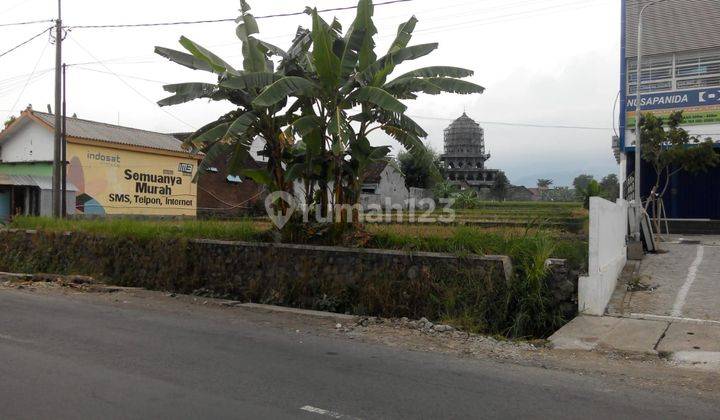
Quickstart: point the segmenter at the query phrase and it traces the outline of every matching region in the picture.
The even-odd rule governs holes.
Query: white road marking
[[[340,413],[311,406],[307,405],[300,408],[302,410],[308,412],[333,418],[338,419],[345,419],[350,420],[354,419],[357,420],[357,418],[344,415]]]
[[[689,268],[685,283],[684,283],[677,296],[672,310],[671,315],[675,317],[681,317],[683,308],[686,302],[688,293],[696,278],[699,266],[702,262],[704,254],[704,247],[700,244],[697,248],[697,254],[695,259]]]

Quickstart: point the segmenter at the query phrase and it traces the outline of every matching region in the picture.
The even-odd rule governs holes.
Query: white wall
[[[52,132],[38,123],[33,121],[25,124],[6,139],[0,143],[0,160],[5,162],[53,161],[53,156],[54,138]]]
[[[627,261],[627,249],[626,240],[628,228],[628,203],[622,199],[614,203],[598,197],[591,197],[590,204],[589,256],[588,276],[579,278],[579,311],[584,314],[595,315],[603,315],[617,283],[618,278]]]
[[[383,204],[388,197],[391,201],[392,205],[400,205],[405,206],[405,202],[409,196],[409,192],[405,185],[405,179],[400,171],[390,164],[388,164],[382,172],[380,177],[380,181],[376,190],[374,193],[382,198]]]

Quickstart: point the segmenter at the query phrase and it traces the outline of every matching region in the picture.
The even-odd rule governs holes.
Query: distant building
[[[67,149],[68,213],[90,215],[126,215],[195,216],[197,205],[197,186],[192,181],[196,173],[201,156],[183,150],[181,141],[172,135],[74,118],[67,118]],[[29,108],[0,133],[0,219],[16,214],[48,216],[52,214],[52,174],[54,143],[54,115],[35,111]]]
[[[536,201],[534,195],[530,189],[523,186],[510,186],[507,192],[506,201]]]
[[[720,31],[716,28],[720,18],[720,0],[679,0],[661,2],[648,7],[643,15],[643,34],[641,80],[637,81],[637,37],[639,14],[642,8],[651,4],[652,0],[622,0],[622,11],[620,103],[619,139],[614,141],[615,152],[619,152],[621,185],[634,174],[636,152],[635,147],[635,115],[637,90],[641,91],[641,111],[665,117],[674,111],[683,110],[685,119],[683,126],[691,135],[713,139],[717,144],[720,140]],[[692,175],[682,170],[671,177],[664,201],[668,219],[720,219],[720,167],[705,172]],[[641,193],[643,198],[648,197],[656,178],[653,167],[645,161],[641,163]]]
[[[444,131],[444,152],[441,156],[445,172],[446,180],[462,189],[471,188],[477,190],[489,189],[495,181],[499,170],[485,169],[485,162],[490,159],[491,155],[486,153],[484,137],[484,130],[464,113],[460,117],[450,124]]]
[[[388,204],[405,206],[407,201],[410,197],[410,192],[405,184],[405,177],[399,169],[388,160],[384,160],[370,164],[365,173],[364,182],[362,188],[361,203],[365,208],[371,204],[376,204],[384,207]]]
[[[210,167],[199,174],[198,181],[198,217],[210,217],[227,218],[241,216],[248,216],[259,208],[259,204],[265,199],[267,191],[265,187],[256,183],[251,179],[237,175],[233,175],[229,170],[229,156],[222,156],[212,162]],[[262,166],[250,157],[242,168],[258,169]]]

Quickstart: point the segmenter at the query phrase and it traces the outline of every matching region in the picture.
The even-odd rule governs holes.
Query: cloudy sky
[[[493,155],[487,166],[505,170],[513,183],[532,186],[537,178],[554,178],[556,185],[568,185],[576,174],[587,173],[600,177],[617,170],[610,147],[613,130],[613,108],[619,85],[620,0],[414,0],[410,2],[376,7],[377,45],[382,52],[393,39],[397,26],[414,14],[420,20],[413,43],[439,42],[440,48],[431,55],[398,68],[398,74],[422,65],[454,65],[475,70],[474,81],[488,88],[483,95],[464,96],[456,95],[426,96],[408,104],[410,113],[430,132],[428,140],[432,147],[442,151],[442,129],[465,111],[485,128],[487,149]],[[64,61],[72,65],[68,77],[68,112],[83,118],[165,132],[187,131],[199,127],[230,109],[231,104],[199,101],[160,110],[153,102],[166,97],[161,84],[191,81],[213,81],[212,76],[183,68],[152,54],[155,45],[181,49],[176,40],[183,34],[241,67],[240,43],[235,38],[232,22],[201,25],[124,29],[74,29],[69,32],[65,45]],[[119,2],[88,0],[64,0],[64,21],[67,26],[235,18],[239,4],[238,0],[126,0]],[[4,118],[30,105],[42,111],[53,101],[53,47],[45,35],[0,59],[0,113]],[[0,5],[0,24],[56,17],[56,0],[1,0]],[[328,8],[353,5],[355,0],[250,0],[255,16],[300,11],[307,5]],[[309,26],[309,16],[260,19],[261,38],[282,47],[289,44],[298,25]],[[0,27],[0,53],[42,31],[50,22],[17,27]],[[352,21],[353,11],[325,13],[327,19],[337,16],[346,26]],[[374,138],[376,143],[392,144],[388,138]]]

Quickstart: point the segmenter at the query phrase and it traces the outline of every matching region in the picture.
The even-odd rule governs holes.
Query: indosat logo
[[[95,153],[91,152],[87,152],[86,156],[88,160],[92,161],[96,161],[107,164],[113,166],[119,166],[121,162],[121,158],[120,155],[110,155],[98,152]]]

